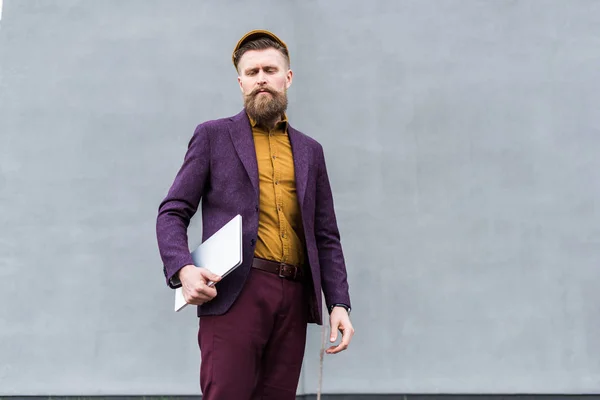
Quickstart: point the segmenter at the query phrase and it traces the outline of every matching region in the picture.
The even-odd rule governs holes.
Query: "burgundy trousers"
[[[289,280],[268,272],[252,268],[247,282],[239,297],[225,315],[200,317],[198,339],[201,355],[200,384],[204,400],[295,400],[298,383],[305,349],[308,315],[308,304],[303,283]]]

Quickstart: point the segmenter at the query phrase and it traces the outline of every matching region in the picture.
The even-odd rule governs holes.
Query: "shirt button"
[[[278,185],[279,181],[277,180],[276,179],[275,184]]]
[[[276,156],[275,155],[271,158],[276,159]]]
[[[285,238],[285,234],[283,232],[281,236],[283,237],[281,238]]]

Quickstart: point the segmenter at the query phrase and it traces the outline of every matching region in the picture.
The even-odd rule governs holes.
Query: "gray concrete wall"
[[[325,393],[600,393],[600,179],[600,2],[595,0],[278,1],[4,0],[0,34],[0,395],[193,394],[198,392],[197,320],[192,309],[176,315],[172,311],[172,292],[165,287],[153,229],[157,207],[177,171],[195,125],[202,121],[238,113],[242,102],[230,58],[232,46],[245,31],[263,26],[280,34],[290,44],[295,81],[290,92],[290,118],[294,125],[319,140],[325,147],[348,265],[354,306],[353,319],[357,332],[350,351],[325,360],[323,385]],[[299,394],[316,392],[320,330],[311,326]],[[192,246],[199,244],[198,220],[191,227]]]

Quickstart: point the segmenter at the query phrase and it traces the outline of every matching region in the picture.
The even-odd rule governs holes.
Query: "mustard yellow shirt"
[[[297,198],[295,179],[295,173],[292,150],[287,131],[287,118],[285,118],[270,131],[256,125],[255,121],[250,118],[257,159],[260,195],[258,236],[255,251],[255,257],[301,266],[304,262],[304,248],[302,236],[301,216]]]

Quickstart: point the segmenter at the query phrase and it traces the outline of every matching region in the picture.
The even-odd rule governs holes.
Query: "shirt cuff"
[[[175,275],[169,279],[169,283],[172,288],[177,288],[181,286],[181,282],[178,276],[178,274]]]
[[[331,313],[335,307],[340,307],[345,308],[349,315],[351,311],[351,309],[348,305],[340,303],[335,303],[337,304],[332,304],[329,308],[329,314],[331,314]]]

